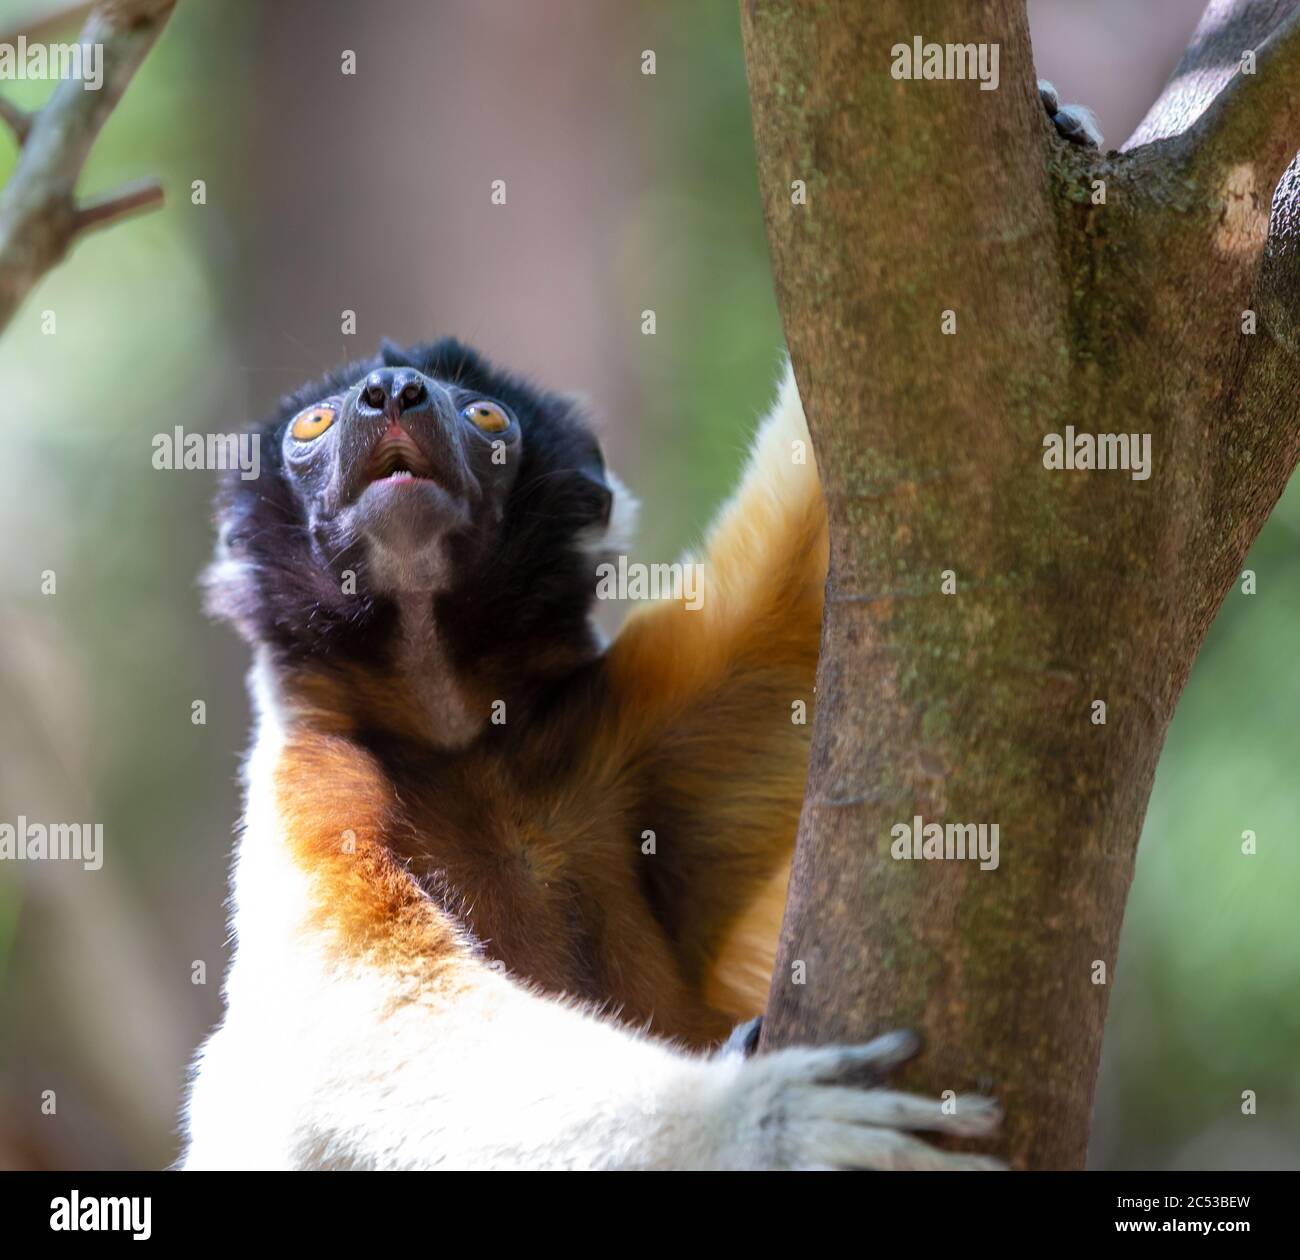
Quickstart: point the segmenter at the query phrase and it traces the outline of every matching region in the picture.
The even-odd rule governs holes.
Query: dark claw
[[[1087,147],[1100,147],[1103,137],[1095,117],[1086,107],[1075,104],[1061,105],[1055,88],[1049,81],[1039,80],[1038,86],[1042,102],[1058,133],[1067,141]]]
[[[758,1016],[735,1027],[720,1051],[725,1054],[737,1054],[747,1058],[754,1054],[758,1046],[762,1023],[762,1016]]]
[[[1099,147],[1102,139],[1102,135],[1092,113],[1084,107],[1076,105],[1067,105],[1056,113],[1052,120],[1059,134],[1068,141],[1087,147]]]

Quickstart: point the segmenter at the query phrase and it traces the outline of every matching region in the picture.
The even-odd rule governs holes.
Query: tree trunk
[[[810,775],[763,1045],[860,1039],[900,1025],[923,1033],[928,1050],[903,1079],[913,1088],[993,1091],[1008,1110],[999,1152],[1018,1168],[1078,1168],[1085,1157],[1101,1037],[1137,841],[1167,725],[1207,628],[1299,454],[1300,175],[1289,170],[1278,193],[1267,251],[1270,194],[1300,141],[1300,0],[1213,2],[1175,80],[1124,152],[1073,148],[1057,137],[1038,98],[1023,0],[879,0],[809,5],[743,0],[742,21],[764,205],[780,309],[822,476],[831,521],[831,552]],[[999,44],[1001,85],[893,79],[890,50],[917,35],[929,42]],[[896,860],[893,827],[923,823],[998,825],[997,869],[968,860]],[[1149,434],[1150,472],[1045,468],[1045,435]],[[1240,55],[1272,33],[1253,75],[1232,76]],[[1242,332],[1245,310],[1257,311],[1257,331]]]

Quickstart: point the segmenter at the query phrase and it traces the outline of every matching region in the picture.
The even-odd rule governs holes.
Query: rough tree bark
[[[1122,915],[1156,762],[1177,700],[1208,626],[1300,455],[1300,171],[1288,165],[1300,146],[1300,0],[1213,0],[1176,75],[1132,141],[1117,153],[1080,150],[1057,139],[1039,102],[1023,0],[875,0],[870,4],[742,0],[742,21],[760,173],[779,304],[827,496],[832,542],[811,770],[763,1045],[861,1038],[901,1025],[921,1030],[929,1048],[904,1080],[923,1089],[991,1089],[1008,1109],[999,1152],[1018,1168],[1082,1166],[1109,987],[1093,983],[1095,959],[1113,973]],[[890,827],[919,815],[928,822],[1000,824],[1000,866],[892,860]],[[890,47],[924,40],[1000,44],[1001,87],[893,79]],[[1045,433],[1150,433],[1153,474],[1143,482],[1122,471],[1048,471],[1043,463]],[[1243,51],[1259,48],[1255,75],[1237,74]],[[792,204],[791,181],[806,181],[807,205]],[[956,312],[956,335],[941,335],[942,312]],[[1106,724],[1092,723],[1094,700],[1107,702]],[[1258,332],[1243,334],[1245,310],[1257,311]],[[956,594],[940,593],[945,570],[956,574]],[[1094,180],[1105,180],[1105,204],[1094,204]]]

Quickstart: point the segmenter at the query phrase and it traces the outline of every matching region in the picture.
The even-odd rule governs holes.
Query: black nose
[[[358,401],[359,407],[383,413],[399,414],[419,406],[427,400],[428,394],[423,380],[418,372],[411,368],[382,368],[372,372],[365,378]]]

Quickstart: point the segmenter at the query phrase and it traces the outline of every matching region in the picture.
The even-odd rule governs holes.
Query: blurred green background
[[[456,333],[551,385],[585,393],[600,418],[611,462],[647,506],[637,553],[660,560],[692,542],[735,477],[750,428],[770,398],[782,343],[762,230],[735,4],[596,0],[328,3],[185,0],[96,146],[81,187],[89,195],[152,173],[167,185],[167,207],[85,239],[30,298],[0,342],[0,818],[102,821],[107,859],[98,873],[61,863],[0,865],[0,1167],[154,1167],[175,1158],[175,1113],[188,1057],[218,1014],[236,767],[248,731],[241,646],[201,618],[195,578],[208,556],[211,473],[154,471],[150,438],[171,428],[228,431],[337,359],[368,351],[379,341]],[[1092,1161],[1104,1167],[1300,1167],[1300,848],[1297,844],[1300,674],[1300,494],[1293,484],[1252,552],[1259,593],[1230,595],[1199,660],[1167,743],[1140,851],[1107,1030]],[[1200,0],[1037,0],[1030,4],[1039,72],[1097,109],[1111,144],[1130,132],[1172,67],[1200,11]],[[0,39],[11,38],[42,5],[0,2]],[[38,105],[49,85],[1,83],[17,104]],[[506,178],[507,207],[489,208],[485,189]],[[13,169],[14,145],[0,137],[0,181]],[[339,74],[341,50],[357,51],[358,76]],[[1240,1115],[1241,1090],[1257,1091],[1258,1115]],[[640,74],[641,50],[656,50],[657,75]],[[340,334],[342,311],[357,312],[357,336]],[[1240,855],[1244,830],[1258,834],[1258,855]],[[656,311],[657,335],[640,333],[645,309]],[[56,572],[57,593],[41,594],[42,571]],[[192,204],[192,181],[206,181],[206,205]],[[207,703],[206,725],[191,723],[193,701]],[[55,1090],[56,1114],[41,1114],[44,1090]],[[207,984],[191,983],[194,961],[207,964]]]

